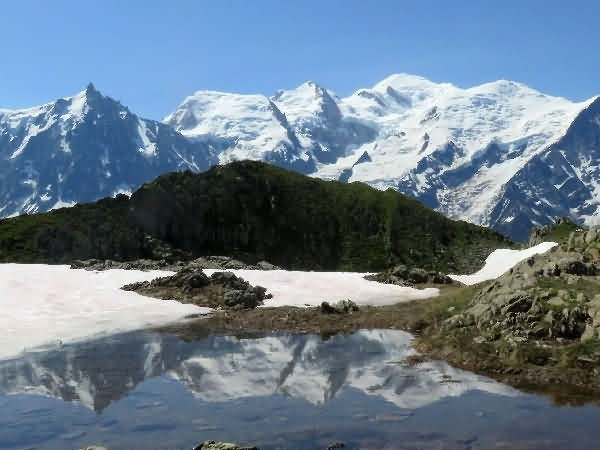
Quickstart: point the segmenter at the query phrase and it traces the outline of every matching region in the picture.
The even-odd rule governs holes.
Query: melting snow
[[[435,288],[417,289],[369,281],[364,279],[365,273],[335,272],[311,272],[276,270],[270,271],[248,270],[230,270],[253,285],[260,285],[266,288],[268,293],[272,294],[273,298],[265,301],[264,306],[268,307],[289,306],[318,306],[324,301],[333,302],[344,299],[350,299],[360,305],[386,305],[418,299],[422,299],[439,295],[439,290]],[[209,275],[219,270],[204,270]]]
[[[209,309],[172,301],[162,301],[144,297],[132,292],[121,291],[120,287],[128,283],[153,279],[166,273],[157,271],[151,272],[116,270],[97,272],[72,270],[67,266],[0,264],[0,330],[0,360],[15,356],[26,350],[32,350],[45,346],[54,346],[79,341],[93,336],[145,328],[179,320],[190,314],[205,313]]]
[[[553,242],[544,242],[533,247],[522,250],[500,249],[496,250],[490,254],[486,260],[483,268],[479,271],[470,275],[450,275],[451,278],[466,285],[471,285],[497,278],[506,272],[518,263],[536,254],[542,254],[559,244]]]

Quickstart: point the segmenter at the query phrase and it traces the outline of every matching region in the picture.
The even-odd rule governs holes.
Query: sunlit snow
[[[511,268],[520,262],[532,256],[544,253],[559,244],[552,242],[544,242],[532,247],[522,250],[500,249],[496,250],[490,254],[486,260],[483,268],[474,274],[468,275],[450,275],[451,278],[464,284],[471,285],[497,278],[506,272]]]
[[[439,290],[435,288],[417,289],[365,280],[365,273],[335,272],[311,272],[276,270],[272,271],[248,270],[232,270],[236,275],[241,277],[253,285],[264,286],[273,297],[265,301],[264,306],[268,307],[289,306],[318,306],[324,301],[333,302],[345,299],[350,299],[360,305],[386,305],[418,299],[433,297],[439,295]],[[218,270],[204,270],[209,275]]]
[[[66,266],[0,264],[0,330],[0,359],[14,356],[26,350],[31,350],[43,346],[54,346],[81,340],[98,335],[145,328],[175,321],[191,314],[206,313],[208,309],[172,301],[161,301],[141,296],[135,293],[119,290],[124,284],[151,279],[164,275],[164,272],[150,272],[115,270],[96,272],[73,270]]]

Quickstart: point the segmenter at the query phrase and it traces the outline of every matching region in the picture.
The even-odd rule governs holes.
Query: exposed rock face
[[[203,142],[189,140],[163,123],[140,118],[117,101],[101,94],[90,84],[86,90],[74,96],[31,109],[16,111],[0,110],[0,218],[17,214],[29,214],[114,196],[121,192],[130,194],[141,185],[168,171],[185,170],[204,170],[216,162],[210,146]]]
[[[220,308],[247,309],[254,308],[261,304],[267,296],[266,289],[260,286],[252,286],[240,277],[236,277],[232,272],[217,272],[208,277],[202,270],[190,266],[182,269],[173,276],[157,278],[151,281],[138,282],[123,286],[122,290],[134,291],[143,295],[164,299],[175,299],[185,303],[191,303],[201,306]]]
[[[82,269],[94,271],[99,271],[111,269],[136,270],[161,270],[177,272],[185,267],[199,269],[210,269],[233,270],[241,269],[250,270],[276,270],[280,268],[266,261],[260,261],[255,264],[248,264],[232,258],[224,256],[208,256],[189,261],[182,260],[172,261],[165,259],[152,260],[148,259],[141,259],[130,261],[98,260],[97,259],[83,260],[75,260],[71,265],[71,269]]]
[[[412,286],[426,284],[435,284],[442,285],[455,283],[449,276],[440,272],[416,268],[408,268],[404,265],[397,265],[391,269],[377,274],[369,275],[365,276],[365,279],[382,283],[391,284],[402,286]]]
[[[562,342],[566,340],[588,340],[598,336],[600,329],[600,231],[594,229],[587,231],[576,231],[571,233],[567,243],[543,255],[538,255],[523,261],[479,293],[465,312],[451,317],[445,322],[448,328],[475,327],[479,332],[481,340],[495,341],[502,338],[510,342],[523,342],[528,340]]]

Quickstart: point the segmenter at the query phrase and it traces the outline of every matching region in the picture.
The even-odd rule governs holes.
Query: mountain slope
[[[131,192],[142,184],[167,171],[187,169],[199,171],[205,169],[215,160],[205,144],[191,142],[164,124],[139,118],[118,102],[102,95],[90,84],[86,90],[74,96],[31,109],[14,111],[0,110],[0,217],[42,211],[79,202],[92,201],[121,192]]]
[[[498,215],[497,207],[507,200],[513,204],[530,200],[523,192],[518,198],[505,195],[514,177],[532,160],[561,139],[574,121],[595,99],[580,103],[542,94],[522,84],[503,80],[463,89],[447,83],[437,84],[420,77],[401,74],[388,77],[370,89],[361,89],[349,97],[342,98],[310,81],[292,90],[279,91],[272,97],[219,94],[235,98],[235,105],[244,104],[246,113],[243,118],[231,115],[207,93],[200,91],[189,98],[165,121],[192,139],[220,139],[223,144],[217,151],[221,163],[237,159],[263,159],[313,176],[350,182],[362,181],[381,189],[393,188],[412,196],[450,217],[498,228],[515,237],[523,238],[523,230],[538,223],[540,218],[526,212],[522,224],[511,225]],[[254,105],[271,104],[282,118],[277,133],[292,136],[285,151],[264,142],[280,142],[271,128],[261,125],[261,118]],[[245,127],[254,127],[261,141],[235,131],[242,120]],[[213,123],[214,114],[228,127],[224,130]],[[552,222],[555,216],[542,219],[542,224]],[[202,108],[193,108],[191,104],[203,104]],[[276,152],[279,157],[273,158],[270,152]],[[590,189],[591,181],[583,182]]]
[[[156,257],[155,247],[161,242],[192,255],[221,254],[249,260],[267,260],[282,267],[295,269],[375,271],[400,263],[420,267],[462,273],[477,270],[493,249],[512,245],[507,239],[493,231],[463,222],[452,221],[391,189],[383,192],[361,183],[346,184],[315,179],[260,162],[243,161],[213,168],[199,175],[188,172],[166,174],[139,189],[129,198],[124,196],[42,214],[19,217],[0,221],[0,261],[41,262],[68,262],[73,259],[104,258],[121,260]]]
[[[597,99],[578,115],[563,137],[539,154],[530,159],[507,183],[503,194],[489,217],[497,230],[504,231],[511,230],[511,234],[524,241],[532,225],[543,225],[557,217],[574,217],[584,224],[591,226],[600,225],[600,166],[598,162],[600,158],[600,99]]]

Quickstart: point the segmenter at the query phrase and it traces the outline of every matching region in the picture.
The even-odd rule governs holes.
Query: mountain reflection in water
[[[326,403],[334,397],[342,387],[353,387],[371,395],[378,395],[402,408],[418,408],[448,396],[456,396],[473,389],[506,395],[516,395],[516,391],[483,377],[455,369],[440,361],[429,362],[406,368],[401,362],[415,351],[410,348],[411,335],[400,331],[386,330],[360,331],[349,336],[333,336],[326,340],[316,335],[273,335],[257,338],[244,338],[211,335],[193,342],[184,342],[173,336],[150,333],[133,333],[67,347],[46,353],[28,355],[20,359],[0,363],[0,395],[27,393],[55,397],[70,402],[79,402],[99,413],[113,401],[118,401],[143,380],[164,374],[180,382],[199,399],[211,402],[220,402],[255,396],[267,396],[279,393],[304,399],[314,404]]]
[[[515,448],[576,446],[582,448],[600,438],[597,423],[600,418],[600,409],[588,406],[581,408],[555,408],[546,398],[525,394],[481,376],[453,368],[442,362],[432,361],[408,367],[402,363],[412,353],[409,334],[400,331],[373,330],[322,338],[316,335],[229,336],[202,334],[193,338],[152,332],[129,333],[64,347],[42,353],[34,353],[0,363],[0,449],[42,448],[78,448],[94,444],[114,448],[188,448],[205,439],[226,440],[268,448],[325,448],[332,442],[343,441],[347,448],[396,448],[402,443],[402,448],[485,448],[498,443]]]

